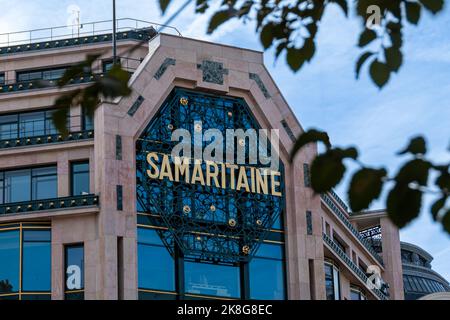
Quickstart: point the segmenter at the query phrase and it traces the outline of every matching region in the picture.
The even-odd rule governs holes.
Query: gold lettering
[[[196,161],[194,165],[194,167],[192,175],[192,179],[191,183],[194,184],[198,181],[201,185],[205,185],[205,183],[202,169],[201,164],[199,161]]]
[[[169,156],[164,154],[159,177],[160,181],[161,180],[166,177],[171,181],[173,181],[173,179],[172,170],[170,165]]]
[[[211,184],[211,178],[213,178],[214,182],[216,187],[220,187],[218,179],[219,171],[218,165],[215,163],[211,161],[206,161],[206,182],[207,186],[210,186]],[[214,172],[211,172],[211,166],[214,167]]]
[[[279,176],[281,175],[280,172],[271,171],[271,187],[272,195],[280,197],[282,196],[281,192],[276,190],[277,189],[275,188],[280,186],[280,181],[276,181],[275,178],[275,176]]]
[[[158,178],[159,174],[159,169],[155,163],[151,160],[153,159],[157,161],[159,160],[159,158],[158,154],[152,152],[147,154],[147,161],[150,166],[154,171],[154,173],[152,173],[152,171],[148,169],[147,171],[147,175],[151,178],[154,179]]]
[[[189,183],[190,174],[189,165],[189,159],[184,157],[183,158],[177,157],[175,157],[174,174],[175,172],[175,181],[178,182],[180,181],[180,175],[183,176],[184,174],[185,178],[185,183]]]
[[[238,190],[238,191],[244,186],[246,191],[249,192],[250,192],[250,188],[249,187],[247,174],[246,169],[244,166],[241,166],[239,172],[237,185],[236,190]]]
[[[230,187],[231,189],[235,189],[235,171],[238,167],[237,165],[227,164],[226,163],[226,167],[229,168],[230,168]]]
[[[257,193],[261,193],[261,189],[262,189],[262,193],[267,195],[268,193],[268,187],[267,170],[263,170],[266,172],[262,173],[262,169],[256,169],[256,187]]]

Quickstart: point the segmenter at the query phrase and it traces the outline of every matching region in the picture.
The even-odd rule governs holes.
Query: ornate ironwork
[[[132,117],[137,111],[144,101],[146,99],[140,95],[135,101],[128,111],[127,114]]]
[[[60,134],[54,134],[34,136],[9,139],[4,140],[0,140],[0,150],[4,149],[20,147],[33,146],[48,144],[57,143],[76,141],[86,140],[94,138],[94,130],[85,130],[83,131],[70,132],[68,135],[64,136]]]
[[[146,160],[148,153],[169,154],[178,142],[171,141],[171,130],[181,128],[186,129],[193,134],[196,129],[193,121],[202,121],[200,131],[214,128],[220,130],[224,135],[227,129],[260,129],[243,99],[215,96],[176,88],[168,97],[136,143],[137,179],[137,201],[138,211],[147,213],[152,218],[151,222],[157,229],[169,252],[174,253],[175,245],[179,247],[185,258],[227,264],[232,264],[242,261],[249,261],[263,240],[267,238],[270,228],[284,210],[284,197],[275,196],[271,194],[253,193],[242,190],[236,190],[228,185],[223,189],[213,185],[189,184],[182,179],[178,182],[167,179],[150,179],[147,174],[149,166]],[[282,195],[284,194],[283,165],[280,164],[281,179],[280,183]],[[261,169],[265,167],[261,164],[255,164],[254,167]],[[227,167],[226,175],[230,176],[230,171]],[[208,143],[203,142],[203,149]],[[193,163],[190,168],[192,173]],[[161,160],[155,163],[161,164]]]
[[[255,81],[257,85],[265,97],[267,99],[271,97],[271,96],[268,91],[266,87],[262,81],[258,74],[253,73],[249,73],[249,78]]]
[[[72,209],[80,207],[93,206],[99,206],[99,197],[94,194],[90,194],[86,195],[83,195],[40,200],[36,200],[3,204],[0,205],[0,215],[5,214],[30,213],[30,212],[48,210],[53,210]]]
[[[158,80],[160,79],[170,65],[173,65],[173,67],[176,63],[176,59],[170,58],[166,58],[160,66],[154,75],[154,78]]]
[[[223,63],[206,60],[204,60],[201,65],[199,63],[197,67],[203,71],[203,81],[222,85],[224,81],[224,75],[228,75],[228,69],[223,68]]]

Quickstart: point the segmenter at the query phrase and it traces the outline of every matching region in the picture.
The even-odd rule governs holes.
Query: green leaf
[[[446,230],[450,235],[450,211],[449,209],[443,217],[442,222],[445,232]]]
[[[386,64],[390,67],[392,71],[397,72],[401,66],[402,65],[403,57],[402,53],[398,47],[390,47],[385,49]]]
[[[54,112],[52,114],[52,119],[55,126],[55,127],[60,134],[64,136],[64,137],[68,135],[69,131],[67,127],[67,121],[69,114],[69,110],[71,102],[71,98],[65,98],[67,99],[62,98],[64,99],[57,99],[57,102],[59,104],[59,108]]]
[[[361,34],[359,39],[358,46],[361,47],[365,46],[371,42],[376,39],[377,35],[375,31],[366,28]]]
[[[416,138],[411,139],[407,147],[403,150],[398,153],[400,155],[407,154],[405,153],[410,153],[416,155],[423,155],[427,153],[426,143],[425,139],[421,136],[414,137]]]
[[[299,136],[296,141],[291,152],[290,160],[292,161],[295,156],[299,150],[303,148],[306,145],[310,143],[321,142],[325,145],[327,149],[331,147],[331,145],[328,134],[325,132],[319,131],[314,129],[310,129]]]
[[[421,8],[420,4],[416,2],[405,2],[406,12],[406,16],[408,21],[413,24],[417,25],[418,21],[420,20]]]
[[[312,58],[314,56],[315,50],[315,44],[312,38],[306,38],[303,46],[301,50],[301,51],[304,56],[304,59],[309,62]]]
[[[336,148],[334,149],[329,149],[323,154],[318,155],[313,161],[311,165],[311,188],[317,193],[323,193],[329,191],[341,181],[346,169],[342,161],[346,158],[356,159],[357,155],[357,152],[355,148],[344,149]]]
[[[408,185],[402,184],[397,183],[392,189],[389,193],[387,199],[387,212],[392,222],[400,228],[404,227],[407,224],[414,219],[419,215],[422,203],[422,192],[418,190],[414,190],[408,187]]]
[[[431,213],[434,220],[435,222],[437,219],[438,215],[440,211],[445,205],[447,198],[446,196],[443,197],[435,201],[431,207]]]
[[[301,51],[302,50],[292,47],[288,48],[287,49],[287,57],[286,55],[287,62],[290,68],[294,71],[298,71],[301,67],[305,61]]]
[[[319,155],[314,159],[311,165],[311,186],[316,193],[323,193],[329,191],[338,184],[341,180],[344,174],[346,169],[342,161],[343,159],[335,156],[332,152],[327,152],[327,153]]]
[[[167,8],[171,1],[172,0],[159,0],[160,8],[163,14],[164,14]]]
[[[419,0],[423,6],[434,14],[435,14],[442,10],[444,5],[444,1],[442,0]]]
[[[431,165],[430,163],[421,159],[414,159],[403,165],[403,166],[396,175],[395,180],[398,183],[407,185],[410,183],[417,183],[422,186],[426,186],[427,184],[429,172]]]
[[[362,168],[357,172],[353,175],[348,193],[349,197],[349,203],[352,210],[357,212],[368,208],[371,202],[379,197],[381,193],[383,184],[383,178],[386,176],[387,172],[385,169],[380,169]]]
[[[360,72],[360,71],[364,63],[367,59],[373,55],[374,55],[374,52],[364,52],[359,58],[356,65],[356,69],[355,71],[356,77],[358,80]]]
[[[222,24],[224,23],[232,17],[234,17],[233,16],[228,8],[227,10],[219,11],[214,14],[210,20],[208,28],[207,33],[210,34]]]
[[[260,35],[260,39],[262,44],[264,48],[265,49],[269,48],[272,44],[274,37],[273,29],[274,27],[273,23],[267,23],[261,30]]]
[[[436,179],[436,184],[441,190],[446,192],[450,192],[450,174],[447,168],[447,171],[441,171],[441,173]]]
[[[376,85],[380,88],[382,88],[388,81],[390,77],[390,70],[388,66],[383,63],[379,62],[378,60],[374,60],[371,65],[370,68],[370,74],[372,79]]]

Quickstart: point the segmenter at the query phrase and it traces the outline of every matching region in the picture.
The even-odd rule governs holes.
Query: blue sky
[[[406,143],[409,138],[418,133],[427,136],[431,158],[438,162],[450,161],[450,153],[447,149],[450,143],[450,34],[448,30],[450,23],[450,8],[435,18],[425,13],[419,27],[407,27],[405,31],[404,65],[398,74],[392,77],[387,87],[380,91],[371,82],[367,75],[367,70],[363,69],[361,79],[355,80],[354,65],[359,53],[356,43],[358,38],[359,22],[356,18],[346,20],[336,8],[329,8],[325,15],[318,37],[318,49],[315,58],[297,74],[292,73],[285,64],[283,58],[274,63],[273,53],[269,50],[265,55],[265,63],[304,128],[316,127],[327,131],[334,144],[345,146],[356,144],[359,148],[362,161],[370,165],[386,165],[393,174],[404,159],[395,155]],[[20,0],[11,5],[10,1],[0,0],[0,33],[54,26],[65,25],[68,17],[67,6],[77,4],[81,9],[81,23],[110,19],[112,15],[111,0]],[[243,25],[237,20],[222,26],[211,36],[205,35],[208,16],[195,16],[192,4],[172,23],[186,36],[254,49],[262,50],[252,24]],[[401,231],[401,240],[414,243],[422,247],[434,256],[433,268],[450,280],[450,237],[444,233],[439,225],[432,222],[428,213],[430,201],[427,197],[420,218]],[[137,0],[133,1],[117,0],[118,17],[128,17],[161,23],[166,19],[161,16],[156,0]],[[185,0],[177,0],[169,7],[168,14],[176,10]],[[336,189],[345,198],[345,182]],[[373,209],[383,208],[383,201],[373,203]]]

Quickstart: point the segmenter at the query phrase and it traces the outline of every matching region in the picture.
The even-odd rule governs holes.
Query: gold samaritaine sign
[[[238,191],[243,191],[280,197],[282,196],[280,184],[281,175],[279,171],[274,171],[267,169],[248,166],[242,166],[226,163],[220,163],[211,161],[195,160],[191,161],[187,158],[175,157],[165,154],[161,154],[154,152],[147,153],[147,162],[150,167],[147,171],[147,175],[152,179],[166,179],[177,182],[181,180],[189,184],[200,184],[206,186],[221,188],[228,188]]]

